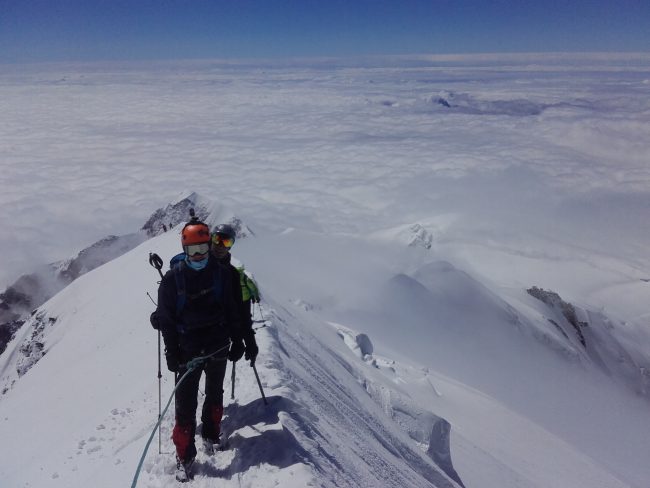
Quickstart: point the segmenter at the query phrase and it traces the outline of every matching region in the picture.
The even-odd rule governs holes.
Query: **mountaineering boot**
[[[219,448],[220,440],[219,438],[214,439],[202,437],[203,445],[203,449],[205,453],[209,456],[214,455]]]
[[[212,455],[219,449],[220,439],[220,428],[224,410],[223,405],[219,404],[215,405],[210,405],[206,403],[203,408],[202,419],[202,439],[204,452],[208,455]]]
[[[197,453],[194,441],[195,424],[190,423],[181,423],[178,418],[172,434],[172,438],[176,448],[176,458],[177,462],[176,479],[181,482],[185,482],[191,479],[190,469]]]
[[[191,467],[194,461],[194,458],[188,461],[182,462],[177,456],[177,463],[175,475],[177,481],[184,483],[184,482],[188,482],[191,478]]]

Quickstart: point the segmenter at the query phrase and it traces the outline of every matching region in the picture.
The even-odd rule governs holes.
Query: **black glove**
[[[177,373],[180,369],[180,362],[179,355],[177,351],[172,351],[166,348],[165,355],[168,371]]]
[[[252,329],[250,332],[246,334],[244,338],[245,348],[245,360],[250,360],[252,366],[255,362],[255,360],[259,352],[259,349],[256,343],[255,336],[254,338],[255,333]]]
[[[239,360],[244,354],[245,349],[244,342],[240,339],[235,339],[233,338],[230,349],[228,355],[228,360],[235,362]]]
[[[152,326],[155,330],[159,330],[160,329],[160,325],[156,311],[155,311],[151,313],[150,318],[150,322]]]

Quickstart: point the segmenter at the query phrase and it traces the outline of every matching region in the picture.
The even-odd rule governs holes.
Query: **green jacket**
[[[245,271],[244,267],[239,267],[241,268],[237,268],[240,276],[240,281],[242,292],[242,297],[244,301],[250,300],[254,302],[259,302],[260,298],[259,290],[256,284],[253,279],[248,276]]]

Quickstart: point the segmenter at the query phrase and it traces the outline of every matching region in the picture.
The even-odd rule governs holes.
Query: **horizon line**
[[[171,58],[119,58],[52,60],[0,61],[0,66],[40,66],[63,65],[136,64],[144,63],[149,64],[162,64],[204,62],[213,62],[236,65],[243,64],[249,65],[256,63],[266,64],[281,63],[320,63],[343,62],[392,60],[397,61],[478,61],[523,60],[533,58],[551,60],[556,59],[563,60],[580,58],[586,61],[627,60],[637,60],[650,61],[650,51],[523,51],[519,52],[505,51],[496,51],[492,52],[436,53],[380,54],[342,55],[245,57],[193,57]]]

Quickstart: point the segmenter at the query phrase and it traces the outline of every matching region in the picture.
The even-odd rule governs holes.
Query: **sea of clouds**
[[[650,55],[593,55],[521,55],[455,56],[243,63],[217,61],[11,65],[0,66],[0,159],[2,163],[0,202],[0,289],[39,263],[66,258],[108,234],[128,233],[140,227],[152,212],[184,191],[195,191],[227,204],[258,232],[277,232],[289,226],[327,234],[365,234],[386,228],[438,218],[449,221],[443,241],[472,239],[519,247],[526,252],[548,252],[550,241],[624,260],[641,274],[650,272]]]

